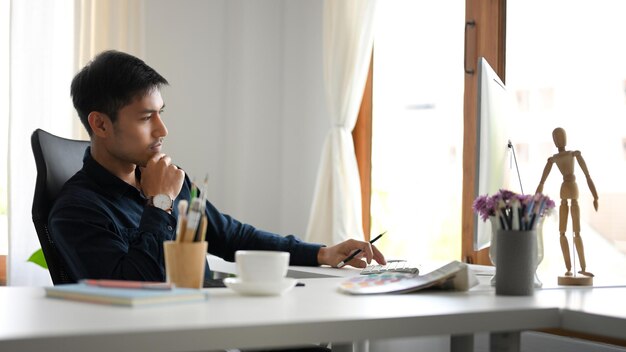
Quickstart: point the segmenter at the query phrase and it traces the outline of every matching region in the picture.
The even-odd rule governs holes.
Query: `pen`
[[[186,216],[188,205],[188,201],[184,199],[179,201],[178,208],[178,217],[176,235],[176,242],[180,242],[186,228],[187,216]]]
[[[191,200],[195,199],[197,196],[197,186],[192,181],[191,190]]]
[[[521,217],[520,219],[519,213],[520,207],[520,203],[518,199],[515,199],[511,201],[511,211],[510,209],[511,215],[511,230],[521,230],[522,228],[520,225]]]
[[[194,242],[201,242],[205,240],[206,234],[206,230],[208,225],[208,221],[207,216],[203,214],[201,218],[199,226],[194,238]]]
[[[205,176],[205,177],[202,189],[200,194],[201,200],[201,209],[203,212],[206,204],[208,188],[208,178],[209,180],[208,172]]]
[[[187,221],[186,226],[183,237],[180,242],[193,242],[195,237],[196,232],[202,216],[202,210],[201,199],[196,197],[197,198],[192,199],[187,216]]]
[[[360,249],[358,249],[342,261],[337,265],[337,268],[341,268],[346,265],[346,263],[355,258],[356,256],[357,255],[363,251]],[[384,231],[384,232],[380,234],[373,239],[368,242],[371,244],[372,244],[382,237],[387,231]]]

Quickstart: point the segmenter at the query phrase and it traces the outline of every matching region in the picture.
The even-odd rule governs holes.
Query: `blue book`
[[[49,297],[80,301],[94,303],[119,305],[128,306],[140,306],[180,302],[204,301],[208,297],[207,293],[199,289],[182,288],[162,289],[128,288],[122,288],[95,286],[84,283],[59,285],[45,288],[46,296]]]

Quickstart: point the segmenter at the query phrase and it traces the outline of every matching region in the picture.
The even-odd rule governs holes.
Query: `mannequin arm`
[[[575,151],[574,154],[578,163],[586,178],[588,186],[593,196],[594,200],[594,207],[597,212],[598,209],[598,195],[594,184],[591,178],[586,164],[582,156],[580,151]]]
[[[536,190],[535,194],[544,192],[543,191],[543,187],[546,180],[551,170],[552,166],[554,162],[552,157],[548,158],[548,159],[542,175],[541,180]]]

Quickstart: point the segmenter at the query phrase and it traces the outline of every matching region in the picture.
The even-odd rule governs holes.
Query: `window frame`
[[[352,132],[354,146],[360,178],[362,207],[362,224],[365,240],[369,241],[370,237],[371,219],[371,191],[372,139],[373,91],[373,72],[374,50],[372,49],[370,64],[361,104],[356,124]]]

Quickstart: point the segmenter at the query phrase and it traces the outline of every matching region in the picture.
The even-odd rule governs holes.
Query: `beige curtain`
[[[76,0],[76,71],[88,63],[94,56],[105,50],[113,49],[126,52],[142,58],[144,54],[144,0]],[[75,134],[82,139],[88,139],[87,133],[79,120],[75,119],[74,124]]]
[[[361,218],[361,203],[360,182],[351,132],[355,125],[369,66],[373,37],[375,0],[325,0],[324,5],[324,74],[331,127],[327,135],[323,148],[311,213],[307,230],[306,240],[331,245],[350,238],[364,239]]]

